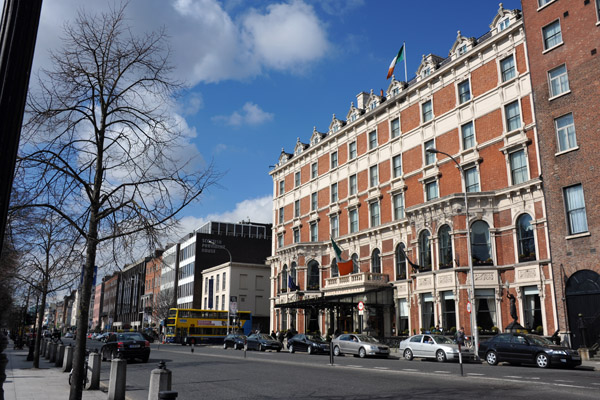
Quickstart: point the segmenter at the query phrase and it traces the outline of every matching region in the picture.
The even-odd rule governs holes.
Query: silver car
[[[332,340],[331,344],[335,356],[338,356],[342,354],[350,354],[357,355],[362,358],[368,356],[381,356],[386,357],[390,354],[390,350],[388,346],[381,343],[373,337],[361,334],[343,334]]]
[[[433,358],[440,362],[451,360],[458,360],[459,356],[458,345],[448,338],[444,336],[436,334],[418,334],[410,337],[400,342],[400,352],[406,360],[411,360],[415,357],[424,358]],[[467,355],[467,350],[463,348],[463,357]]]

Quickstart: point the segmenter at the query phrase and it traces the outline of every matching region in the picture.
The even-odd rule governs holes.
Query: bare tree
[[[175,307],[174,300],[174,288],[168,288],[159,292],[154,302],[154,311],[159,321],[164,320],[168,317],[170,308]]]
[[[18,207],[41,207],[51,210],[70,224],[84,238],[86,255],[78,309],[76,345],[70,400],[81,399],[83,364],[93,272],[98,250],[115,248],[122,252],[130,251],[130,244],[142,235],[154,246],[159,234],[171,226],[177,213],[193,201],[208,187],[216,183],[220,176],[211,165],[197,165],[185,147],[186,135],[169,107],[182,85],[170,78],[169,54],[165,32],[161,30],[137,37],[126,26],[125,5],[103,14],[91,15],[80,12],[73,24],[66,26],[62,50],[52,54],[54,68],[41,74],[39,90],[29,98],[27,119],[18,166],[24,173],[25,191],[30,198]]]

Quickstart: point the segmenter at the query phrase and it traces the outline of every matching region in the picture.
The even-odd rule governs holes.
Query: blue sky
[[[190,85],[173,111],[182,119],[193,137],[191,143],[205,161],[213,161],[219,170],[226,173],[220,183],[202,196],[201,201],[181,213],[183,230],[190,231],[208,220],[237,222],[248,218],[257,222],[272,222],[272,181],[268,171],[277,161],[282,148],[291,153],[297,140],[308,142],[314,126],[321,132],[326,132],[334,114],[343,120],[359,92],[386,90],[389,82],[386,78],[388,65],[405,41],[408,79],[413,78],[423,55],[432,53],[446,58],[459,30],[466,37],[478,37],[486,33],[499,7],[499,2],[487,0],[440,1],[360,0],[306,0],[284,1],[233,0],[130,0],[127,10],[128,21],[134,31],[143,32],[164,25],[170,37],[176,77]],[[59,49],[63,23],[74,18],[79,8],[92,13],[105,9],[114,2],[92,0],[44,0],[33,70],[49,66],[48,49]],[[503,1],[506,9],[521,8],[519,0]],[[404,78],[404,67],[398,64],[395,74],[398,79]]]

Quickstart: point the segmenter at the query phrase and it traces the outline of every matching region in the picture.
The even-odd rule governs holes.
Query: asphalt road
[[[129,362],[127,369],[127,398],[134,400],[147,400],[150,371],[157,367],[159,361],[164,360],[172,373],[173,390],[179,393],[178,399],[309,399],[367,399],[426,398],[463,399],[467,398],[566,399],[600,399],[600,372],[582,368],[573,370],[560,368],[540,369],[536,367],[503,365],[495,366],[477,363],[464,364],[462,377],[459,364],[420,360],[409,361],[396,357],[385,359],[362,359],[349,356],[336,357],[332,366],[328,355],[309,355],[305,353],[269,352],[248,351],[244,359],[244,351],[225,350],[217,346],[196,346],[192,354],[191,347],[153,344],[149,363]],[[102,362],[101,379],[107,386],[111,362]],[[88,341],[88,348],[101,347],[100,342]]]

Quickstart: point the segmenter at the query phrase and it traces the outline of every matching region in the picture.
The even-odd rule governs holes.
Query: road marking
[[[592,383],[590,384],[600,386],[600,383]]]
[[[374,367],[374,369],[384,370],[388,370],[390,368],[386,367]]]
[[[508,378],[521,379],[524,377],[520,376],[505,376],[503,377]]]
[[[406,368],[401,370],[403,370],[404,371],[417,372],[420,370],[416,369],[410,369]]]
[[[467,375],[476,376],[485,376],[485,374],[475,373],[467,373]]]
[[[434,373],[446,374],[450,374],[450,371],[434,371]]]
[[[528,379],[537,380],[542,379],[539,377],[531,377]]]
[[[571,380],[562,380],[559,379],[555,380],[555,382],[574,382]]]
[[[556,386],[564,387],[579,388],[586,389],[589,387],[575,385],[561,384],[556,384]]]
[[[347,367],[354,368],[361,368],[364,366],[358,365],[347,365]]]

